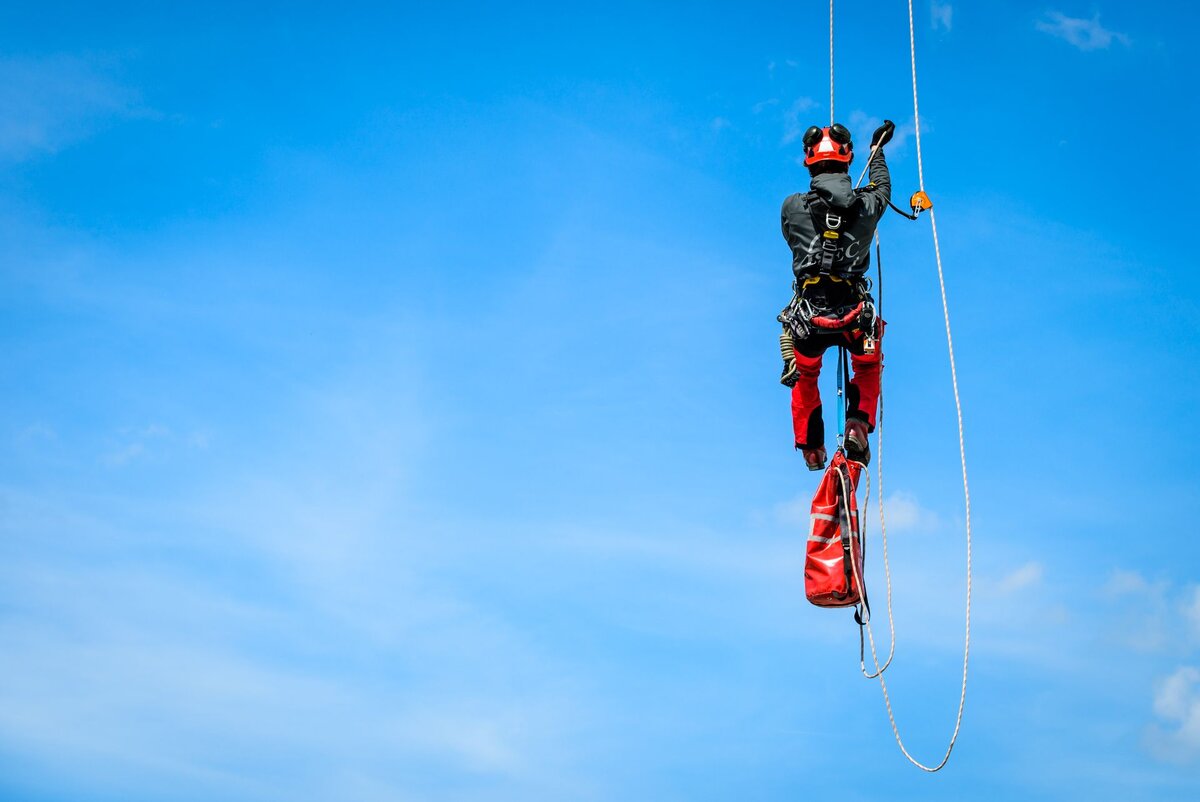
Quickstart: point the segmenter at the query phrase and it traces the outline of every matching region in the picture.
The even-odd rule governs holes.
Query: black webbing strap
[[[807,201],[814,228],[817,232],[821,241],[820,258],[820,273],[832,273],[839,252],[841,231],[853,221],[853,212],[849,209],[835,209],[815,192],[810,192]]]
[[[887,203],[890,208],[902,216],[914,221],[918,219],[918,215],[905,212],[893,204],[889,198]]]
[[[847,465],[843,463],[836,467],[840,477],[839,486],[839,514],[841,526],[841,540],[843,548],[843,566],[846,585],[846,596],[850,595],[853,584],[853,560],[851,552],[853,543],[852,537],[855,531],[849,512],[849,503],[844,494],[847,488],[851,487],[851,479]]]

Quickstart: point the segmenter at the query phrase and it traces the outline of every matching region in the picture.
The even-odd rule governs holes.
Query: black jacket
[[[812,177],[811,190],[835,210],[850,209],[854,219],[842,230],[841,245],[832,272],[844,276],[855,276],[864,274],[870,265],[870,245],[878,222],[886,210],[891,191],[890,176],[881,147],[871,159],[869,166],[870,184],[865,188],[854,190],[848,173],[825,173]],[[781,217],[783,235],[793,253],[793,272],[798,277],[816,273],[820,263],[820,245],[821,233],[814,224],[809,205],[809,193],[796,193],[783,202]]]

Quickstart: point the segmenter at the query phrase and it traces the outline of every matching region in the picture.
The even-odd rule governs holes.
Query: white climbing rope
[[[883,498],[882,445],[883,421],[883,394],[881,381],[879,422],[877,428],[876,459],[878,483],[877,494],[881,533],[881,541],[886,582],[886,604],[890,642],[888,657],[881,667],[872,647],[872,656],[876,669],[874,673],[867,672],[865,661],[863,630],[868,628],[870,623],[870,613],[865,604],[861,605],[859,619],[863,622],[859,629],[860,643],[860,669],[866,679],[882,678],[882,674],[890,666],[895,655],[896,642],[892,598],[892,583],[890,571]],[[869,506],[871,491],[870,470],[865,463],[858,463],[861,467],[862,474],[866,479],[866,484],[863,508],[864,513]],[[861,536],[864,542],[867,536],[866,519],[863,514]],[[861,573],[861,567],[855,567],[860,577],[860,586],[865,587]],[[873,648],[873,633],[869,633],[872,637]]]
[[[929,209],[945,324],[957,421],[964,491],[966,540],[966,592],[964,649],[961,691],[954,729],[942,760],[936,766],[928,766],[915,759],[906,748],[896,723],[886,683],[879,665],[875,643],[868,619],[865,625],[873,659],[884,698],[888,716],[898,745],[907,759],[917,767],[928,772],[936,772],[946,765],[954,747],[961,727],[967,687],[970,637],[971,597],[971,531],[969,486],[965,453],[961,401],[958,387],[952,335],[940,248],[934,212]],[[915,56],[915,41],[912,0],[908,0],[910,51],[914,108],[914,118],[920,190],[924,193],[923,166],[920,138],[920,125]],[[882,514],[882,487],[878,492]],[[880,483],[882,475],[880,465]]]
[[[834,0],[830,0],[829,5],[829,49],[830,71],[830,101],[829,105],[830,119],[830,125],[832,126],[835,120],[834,115]]]

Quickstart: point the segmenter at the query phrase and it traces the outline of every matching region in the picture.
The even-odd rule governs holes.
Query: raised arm
[[[872,138],[872,155],[869,162],[869,186],[860,195],[866,214],[878,220],[884,214],[891,196],[891,187],[890,176],[883,150],[884,145],[891,139],[895,126],[891,121],[885,120],[884,124],[876,130]]]

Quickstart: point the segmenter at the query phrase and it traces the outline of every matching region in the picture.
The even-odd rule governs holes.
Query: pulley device
[[[909,202],[911,213],[906,212],[897,207],[889,199],[888,204],[891,209],[901,215],[911,220],[917,220],[919,216],[922,212],[931,210],[933,206],[931,199],[922,189],[912,194]]]

